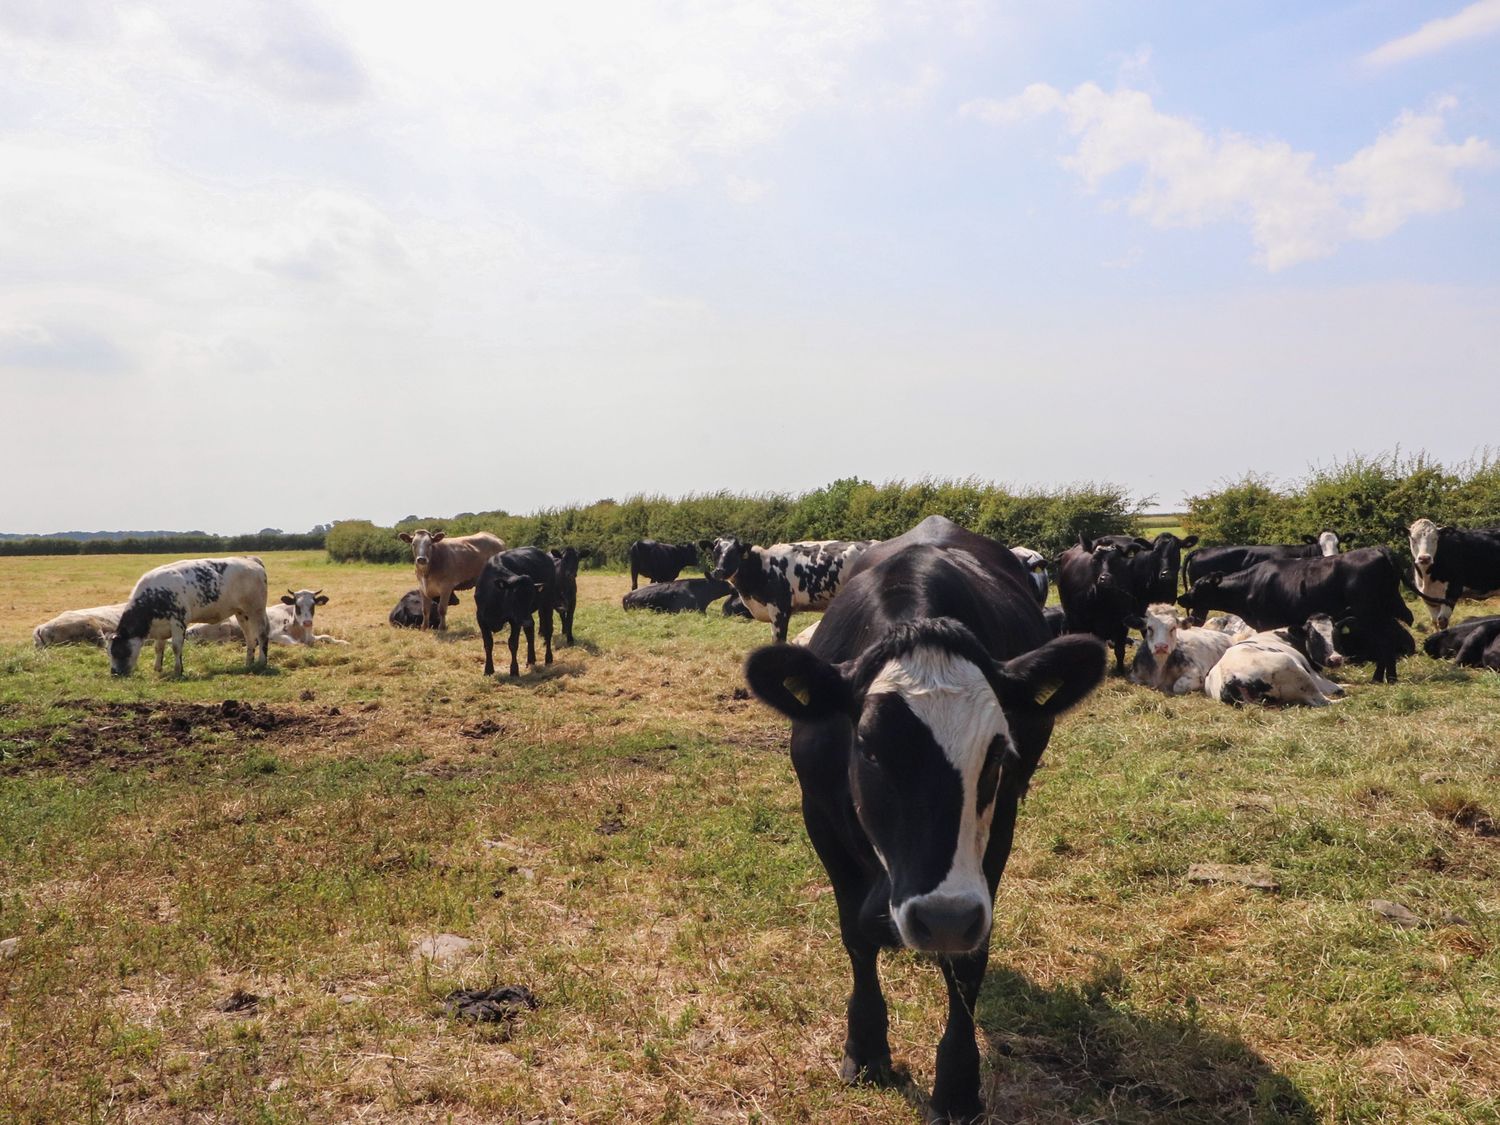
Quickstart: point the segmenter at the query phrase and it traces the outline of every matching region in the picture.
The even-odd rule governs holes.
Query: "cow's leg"
[[[638,572],[633,562],[631,568],[631,586],[632,592],[638,588]]]
[[[510,626],[510,633],[508,643],[511,656],[509,673],[511,677],[519,677],[519,667],[517,657],[519,642],[520,625],[516,622],[512,622]]]
[[[162,672],[166,643],[166,639],[162,638],[155,641],[155,671],[159,676]]]
[[[786,643],[791,608],[789,604],[784,605],[779,602],[771,607],[771,622],[773,626],[773,643]]]
[[[1116,674],[1124,674],[1125,670],[1125,663],[1124,659],[1126,647],[1126,635],[1120,632],[1113,641],[1113,645],[1115,654]]]
[[[494,674],[492,651],[493,647],[493,632],[482,619],[479,624],[481,633],[485,657],[484,676],[490,676]]]
[[[533,619],[528,616],[523,625],[527,643],[527,660],[528,668],[534,667],[536,661],[535,648],[535,625]]]
[[[418,590],[421,596],[422,606],[422,615],[420,628],[424,631],[434,627],[438,610],[437,606],[424,585],[419,582]]]
[[[947,1027],[937,1049],[936,1070],[929,1122],[973,1122],[983,1117],[983,1105],[979,1095],[980,1079],[980,1056],[975,1035],[974,1009],[987,964],[988,946],[988,940],[979,951],[959,957],[941,959],[940,963],[948,990],[949,1008]]]
[[[451,590],[441,590],[437,599],[437,619],[436,630],[445,632],[447,628],[446,620],[448,608],[448,602],[451,595]]]
[[[544,645],[544,659],[546,665],[550,665],[553,661],[552,643],[553,625],[553,610],[549,607],[544,607],[540,613],[540,631]]]
[[[185,639],[185,624],[173,621],[171,628],[171,644],[173,649],[175,674],[179,679],[184,675],[183,653],[183,647]]]

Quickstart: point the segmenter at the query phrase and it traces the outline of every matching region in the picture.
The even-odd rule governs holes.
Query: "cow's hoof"
[[[846,1052],[841,1063],[840,1072],[841,1081],[849,1085],[868,1085],[882,1087],[891,1087],[901,1085],[904,1078],[893,1067],[889,1055],[862,1061],[858,1060]]]
[[[978,1125],[986,1118],[983,1102],[975,1101],[971,1108],[940,1110],[933,1106],[928,1107],[925,1117],[926,1125]]]

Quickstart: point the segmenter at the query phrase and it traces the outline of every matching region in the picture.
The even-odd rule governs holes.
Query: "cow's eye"
[[[864,761],[872,765],[880,765],[879,759],[875,751],[872,743],[862,739],[857,742],[857,750],[860,758]]]

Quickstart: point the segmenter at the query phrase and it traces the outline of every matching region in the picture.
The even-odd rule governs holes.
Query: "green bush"
[[[313,550],[326,546],[325,534],[318,532],[304,534],[260,533],[231,536],[196,534],[110,538],[73,539],[52,537],[0,540],[0,555],[147,554],[177,554],[185,558],[203,555],[246,554],[262,551],[291,550]]]

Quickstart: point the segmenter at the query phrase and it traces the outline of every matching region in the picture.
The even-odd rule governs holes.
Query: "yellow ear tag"
[[[1040,686],[1034,695],[1034,701],[1037,706],[1044,706],[1060,689],[1063,685],[1061,680],[1053,679],[1045,682]]]
[[[783,685],[789,693],[805,707],[810,705],[810,691],[805,681],[799,677],[790,677],[783,680]]]

